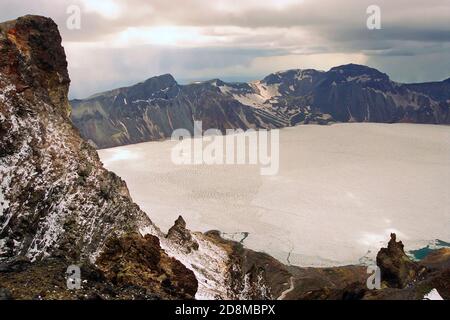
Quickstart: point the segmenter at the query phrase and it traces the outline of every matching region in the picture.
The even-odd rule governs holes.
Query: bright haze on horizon
[[[94,93],[117,87],[129,85],[158,74],[171,73],[180,82],[218,78],[225,80],[245,81],[260,78],[274,71],[298,68],[311,68],[327,70],[336,65],[355,63],[368,65],[388,74],[397,82],[419,82],[441,80],[449,77],[450,65],[450,0],[431,0],[427,1],[411,0],[387,1],[348,0],[344,1],[320,0],[277,0],[255,1],[219,0],[215,1],[193,0],[60,0],[28,0],[24,1],[2,0],[0,4],[0,21],[9,20],[25,14],[37,14],[51,17],[59,25],[67,55],[71,80],[71,98],[83,98]],[[377,4],[381,10],[381,30],[369,30],[366,25],[367,17],[367,6]],[[73,4],[81,9],[81,29],[69,30],[66,23],[69,16],[67,10]]]

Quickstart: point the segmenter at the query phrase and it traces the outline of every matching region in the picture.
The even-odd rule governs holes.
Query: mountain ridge
[[[223,132],[227,129],[262,129],[281,128],[301,124],[325,124],[337,122],[377,122],[388,123],[403,122],[437,124],[450,124],[450,82],[446,81],[412,84],[405,84],[392,81],[387,74],[368,66],[353,64],[348,64],[334,67],[327,71],[311,69],[293,69],[272,73],[260,80],[249,82],[227,82],[216,79],[181,85],[169,74],[152,77],[140,83],[94,95],[86,99],[71,101],[72,109],[72,120],[79,130],[82,136],[97,148],[103,148],[169,138],[174,129],[183,128],[193,132],[193,119],[203,121],[203,129],[216,128]]]
[[[448,282],[450,256],[448,248],[435,253],[421,267],[406,256],[402,245],[393,234],[386,250],[381,250],[377,258],[383,271],[390,273],[383,290],[371,291],[365,287],[367,274],[365,266],[354,266],[327,268],[303,268],[285,265],[266,254],[246,249],[242,244],[222,238],[219,231],[191,232],[181,216],[165,235],[131,199],[126,184],[121,178],[104,168],[95,149],[82,139],[70,120],[70,108],[67,97],[70,80],[64,51],[56,24],[51,19],[38,16],[25,16],[6,23],[0,23],[0,51],[7,54],[0,56],[0,299],[190,299],[194,298],[225,299],[273,299],[277,298],[302,299],[388,299],[397,298],[420,299],[434,287],[445,299],[450,297]],[[82,279],[79,290],[67,290],[67,267],[80,266]],[[151,82],[132,93],[138,95],[161,87]],[[222,91],[215,83],[204,89],[204,94],[208,97]],[[222,96],[223,101],[231,104],[227,107],[244,108]],[[200,91],[194,90],[182,99],[191,98]],[[207,115],[212,120],[216,120],[213,113]]]
[[[106,95],[115,91],[127,89],[144,83],[150,80],[155,80],[167,77],[172,78],[179,86],[187,86],[196,84],[211,83],[217,81],[227,84],[247,84],[266,80],[272,76],[293,72],[310,73],[326,73],[331,71],[335,72],[341,70],[355,67],[360,69],[358,70],[369,70],[388,77],[390,79],[389,75],[380,71],[375,68],[366,65],[351,63],[336,66],[331,68],[327,71],[320,69],[308,68],[304,69],[300,68],[294,68],[281,70],[270,73],[259,80],[239,81],[228,81],[217,78],[205,79],[207,80],[192,81],[183,84],[179,84],[174,76],[170,73],[164,73],[151,76],[142,81],[137,82],[127,85],[121,86],[116,88],[98,92],[83,98],[74,97],[69,101],[80,101],[93,99],[100,95]],[[450,82],[450,77],[442,80],[437,80],[421,82],[403,82],[390,80],[400,85],[417,85],[441,83],[445,83]]]

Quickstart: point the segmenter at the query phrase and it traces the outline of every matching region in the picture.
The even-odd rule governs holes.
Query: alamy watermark
[[[71,290],[77,290],[81,288],[81,270],[79,266],[75,265],[71,265],[67,268],[66,273],[66,284],[68,289]]]
[[[381,269],[376,265],[369,265],[367,268],[367,274],[370,274],[366,282],[367,287],[369,290],[380,289],[381,287]]]
[[[366,25],[369,30],[377,30],[381,29],[381,8],[377,5],[371,5],[367,7],[366,12],[369,16],[368,16],[366,21]]]
[[[245,131],[241,129],[227,129],[224,136],[219,129],[209,129],[203,132],[201,121],[194,121],[193,137],[188,129],[177,129],[172,132],[171,140],[179,142],[172,148],[171,159],[174,164],[181,165],[197,165],[201,164],[212,165],[240,165],[244,164],[255,165],[260,165],[260,175],[274,175],[278,173],[279,169],[279,129],[265,130],[259,130],[249,129]]]
[[[81,8],[77,5],[69,5],[66,10],[66,14],[68,14],[69,15],[66,21],[66,26],[68,30],[80,30],[81,28]]]

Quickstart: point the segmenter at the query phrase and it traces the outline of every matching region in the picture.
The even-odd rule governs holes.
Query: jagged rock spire
[[[417,280],[420,275],[423,271],[419,264],[411,260],[405,253],[402,241],[396,241],[396,233],[391,233],[390,239],[387,248],[381,248],[377,255],[376,262],[381,271],[382,282],[389,287],[399,288],[403,288]]]

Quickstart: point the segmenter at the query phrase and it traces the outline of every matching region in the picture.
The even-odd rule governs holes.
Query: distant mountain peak
[[[389,83],[390,81],[388,74],[383,73],[376,69],[364,65],[354,64],[347,64],[331,68],[328,73],[333,75],[333,80],[341,82],[343,81],[360,83],[383,82]]]
[[[371,75],[382,76],[386,76],[387,78],[387,75],[374,68],[364,65],[355,64],[351,63],[352,64],[349,64],[338,66],[331,68],[329,72],[336,72],[355,75],[367,74]]]
[[[161,81],[173,83],[177,83],[175,79],[170,73],[165,73],[167,74],[163,74],[151,77],[144,81],[144,83],[146,82]]]

